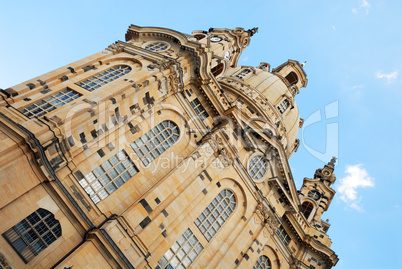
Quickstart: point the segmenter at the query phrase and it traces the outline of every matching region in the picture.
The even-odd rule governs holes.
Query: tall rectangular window
[[[35,116],[39,117],[64,105],[76,99],[82,95],[70,89],[66,89],[45,99],[31,105],[27,107],[21,111],[24,115],[30,118],[34,117]]]
[[[196,113],[198,117],[202,120],[206,119],[209,115],[198,99],[198,98],[193,99],[195,100],[190,101],[191,106],[192,106]]]
[[[288,100],[286,99],[284,99],[279,105],[278,107],[277,107],[281,114],[283,114],[289,106],[290,104]]]
[[[286,231],[281,224],[280,226],[277,230],[277,233],[282,242],[286,245],[288,245],[291,239],[289,235],[288,235]]]
[[[129,158],[124,150],[118,151],[118,153],[86,175],[84,178],[79,181],[79,183],[84,189],[91,198],[95,204],[103,200],[115,191],[132,177],[139,172],[138,170]]]
[[[166,269],[181,268],[188,268],[194,261],[198,256],[203,249],[203,246],[199,242],[199,240],[195,237],[190,229],[187,229],[183,234],[172,246],[164,255],[158,262],[158,264],[154,269],[161,269],[168,268]]]

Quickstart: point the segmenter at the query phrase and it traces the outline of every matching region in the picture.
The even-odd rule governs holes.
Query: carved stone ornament
[[[148,65],[148,69],[159,69],[160,71],[168,69],[170,67],[170,63],[169,61],[165,61],[159,60],[155,59],[157,60],[154,60],[152,64]]]
[[[158,90],[162,95],[166,95],[170,92],[169,88],[169,84],[167,79],[166,77],[162,77],[158,82]]]
[[[256,208],[256,213],[258,217],[259,217],[264,224],[265,227],[272,236],[276,230],[276,228],[277,224],[275,219],[269,214],[269,211],[267,207],[266,207],[261,203],[259,203]]]
[[[218,157],[221,162],[225,168],[229,166],[233,163],[231,159],[232,159],[232,157],[230,153],[225,149],[224,148],[220,150],[219,149],[219,153]]]
[[[233,164],[233,157],[232,155],[224,146],[222,139],[214,133],[208,133],[208,134],[204,136],[200,142],[198,143],[201,148],[205,143],[208,143],[210,147],[214,152],[215,156],[219,159],[223,166],[223,167],[227,167]]]
[[[114,54],[112,55],[122,52],[124,50],[123,46],[117,43],[115,43],[110,45],[109,45],[107,49],[106,50],[110,51]]]
[[[268,209],[261,203],[259,203],[256,208],[256,213],[260,218],[264,223],[269,217]]]

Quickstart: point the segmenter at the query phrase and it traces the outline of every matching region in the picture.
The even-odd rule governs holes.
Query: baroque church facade
[[[257,29],[212,29],[185,34],[170,29],[130,25],[126,35],[126,42],[118,41],[101,52],[7,89],[1,89],[0,94],[0,268],[256,268],[308,268],[325,269],[333,267],[338,260],[327,234],[330,223],[321,219],[323,212],[327,210],[335,193],[333,189],[335,159],[316,171],[313,178],[305,178],[301,190],[297,190],[287,161],[299,146],[298,129],[303,125],[294,98],[308,82],[303,67],[298,61],[290,60],[275,68],[263,62],[258,67],[238,66],[238,59]]]

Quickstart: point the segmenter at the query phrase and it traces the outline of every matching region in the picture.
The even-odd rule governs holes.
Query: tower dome
[[[297,148],[299,144],[297,140],[298,130],[301,126],[301,122],[298,108],[294,99],[295,95],[299,93],[299,89],[307,85],[306,75],[301,65],[297,61],[289,60],[270,72],[270,66],[266,63],[262,63],[257,67],[243,66],[239,66],[229,69],[221,80],[225,83],[230,84],[231,89],[237,92],[238,97],[235,97],[236,93],[230,93],[232,101],[247,103],[246,107],[251,107],[251,110],[255,111],[257,117],[262,117],[272,127],[263,126],[271,130],[281,141],[289,157]]]

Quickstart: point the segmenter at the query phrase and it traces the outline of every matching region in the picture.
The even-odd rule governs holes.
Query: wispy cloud
[[[383,78],[387,79],[388,84],[389,83],[392,83],[398,76],[398,71],[394,71],[394,72],[388,74],[379,72],[377,72],[376,77],[380,79],[384,79]]]
[[[344,201],[350,208],[360,211],[362,211],[360,204],[361,198],[358,194],[357,189],[360,188],[374,187],[374,180],[362,166],[360,163],[356,165],[347,165],[345,172],[347,174],[346,177],[340,179],[340,184],[337,189],[340,194],[341,194],[340,199]]]
[[[352,13],[356,14],[360,11],[364,11],[368,16],[371,5],[367,0],[361,0],[358,8],[352,8]]]

